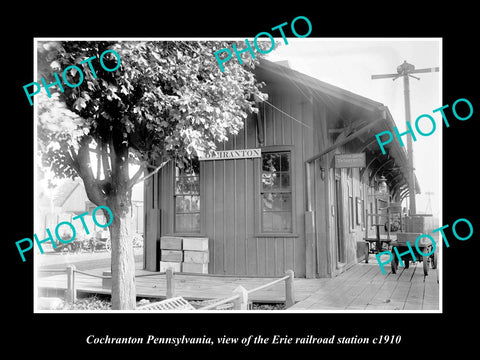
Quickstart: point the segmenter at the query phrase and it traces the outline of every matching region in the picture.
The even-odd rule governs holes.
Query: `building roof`
[[[262,59],[257,69],[257,74],[263,77],[276,78],[289,81],[303,93],[331,108],[335,108],[337,113],[345,120],[345,132],[343,136],[349,139],[350,145],[354,145],[360,152],[367,152],[367,163],[370,168],[375,170],[374,175],[384,175],[387,179],[390,189],[399,194],[403,192],[405,196],[408,192],[408,162],[406,149],[395,140],[385,146],[387,154],[382,154],[376,139],[375,135],[383,131],[394,133],[395,122],[387,106],[381,103],[317,79],[277,63]],[[420,187],[415,175],[415,185],[416,193],[420,193]]]
[[[79,181],[71,180],[67,181],[62,184],[56,189],[55,194],[53,200],[54,206],[62,207],[73,193],[77,187],[81,186]]]

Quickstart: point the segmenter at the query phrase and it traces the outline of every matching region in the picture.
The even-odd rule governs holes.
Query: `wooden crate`
[[[433,218],[430,216],[409,216],[405,218],[405,230],[406,232],[417,233],[428,233],[432,231],[433,229]]]
[[[173,271],[176,272],[181,272],[181,262],[174,262],[160,261],[160,272],[164,272],[169,268],[173,268]]]
[[[207,251],[195,251],[185,250],[183,255],[183,261],[190,263],[194,263],[207,264],[209,261],[209,252]]]
[[[183,240],[183,250],[203,251],[207,251],[208,249],[208,238],[196,238],[184,237]]]
[[[161,260],[167,262],[182,262],[183,260],[183,251],[181,250],[161,250]]]
[[[182,246],[183,238],[179,237],[166,236],[162,236],[160,239],[160,247],[161,249],[174,250],[182,250]]]
[[[195,263],[183,262],[182,265],[182,271],[185,272],[196,273],[200,273],[207,274],[208,272],[208,264]]]
[[[413,232],[399,232],[395,234],[398,236],[397,237],[397,241],[398,245],[406,246],[406,242],[408,241],[413,249],[414,245],[415,247],[415,242],[418,236],[419,236],[423,233]]]

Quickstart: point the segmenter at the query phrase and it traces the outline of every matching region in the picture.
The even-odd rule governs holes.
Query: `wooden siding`
[[[210,254],[209,273],[236,275],[274,276],[283,275],[286,270],[293,269],[298,277],[305,277],[305,241],[304,220],[305,206],[304,164],[306,159],[313,155],[313,138],[311,130],[313,116],[310,103],[302,96],[295,92],[282,90],[282,92],[269,91],[269,102],[300,121],[305,122],[309,127],[302,125],[268,104],[263,104],[261,108],[264,129],[262,150],[274,150],[279,146],[290,146],[292,155],[291,166],[292,183],[293,233],[280,235],[264,234],[260,232],[260,199],[261,159],[242,159],[202,161],[200,171],[201,205],[201,233],[190,235],[208,237]],[[173,163],[169,163],[158,174],[155,181],[153,202],[158,201],[161,212],[161,235],[171,235],[188,236],[188,234],[178,234],[174,232],[173,213]],[[257,135],[257,127],[255,115],[250,115],[245,121],[244,128],[235,136],[231,136],[227,142],[217,145],[217,149],[224,150],[255,148],[261,147]]]
[[[273,84],[263,90],[269,94],[268,102],[262,102],[260,109],[263,132],[259,141],[256,116],[248,116],[241,131],[224,143],[217,144],[217,150],[227,150],[261,148],[263,152],[291,150],[292,202],[292,234],[269,234],[261,232],[261,158],[200,161],[201,231],[195,234],[182,234],[174,232],[174,165],[172,161],[157,174],[146,188],[153,196],[146,200],[146,209],[157,209],[145,218],[148,238],[154,236],[157,242],[160,235],[209,237],[209,273],[233,275],[274,276],[283,275],[286,270],[292,269],[297,277],[313,276],[328,277],[334,276],[357,262],[357,242],[363,239],[364,229],[357,223],[351,231],[349,225],[348,182],[352,182],[345,169],[340,171],[340,190],[343,212],[332,213],[332,208],[335,204],[335,170],[332,165],[334,152],[342,153],[355,152],[355,149],[343,146],[314,161],[310,167],[309,189],[311,196],[311,210],[307,210],[307,185],[305,161],[333,144],[334,140],[328,131],[340,121],[338,111],[330,110],[328,105],[314,97],[305,89],[301,90],[291,83],[282,82]],[[336,218],[341,215],[344,265],[337,262],[337,233]],[[361,183],[359,173],[356,168],[351,191],[355,200],[360,194]],[[158,245],[152,243],[148,248],[156,251],[157,255],[146,255],[149,269],[153,270],[151,262],[158,262]],[[365,191],[365,207],[369,209],[369,200]],[[153,224],[155,218],[160,220],[157,229]]]

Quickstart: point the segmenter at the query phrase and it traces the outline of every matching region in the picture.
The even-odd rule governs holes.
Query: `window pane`
[[[285,153],[281,153],[281,171],[285,172],[290,170],[290,153],[286,152]]]
[[[199,177],[197,176],[182,176],[176,179],[176,189],[175,187],[176,194],[198,194],[199,192]]]
[[[291,212],[265,212],[263,215],[263,227],[264,231],[269,232],[288,232],[292,230],[292,225]]]
[[[278,191],[284,189],[290,189],[290,174],[286,173],[268,173],[264,172],[262,175],[262,191]]]
[[[181,213],[196,212],[200,211],[200,196],[196,195],[198,196],[176,196],[176,201],[175,208],[177,213]]]
[[[290,174],[288,173],[285,173],[281,174],[281,188],[284,189],[289,189],[290,187]]]
[[[176,170],[176,177],[180,176],[185,175],[183,176],[194,175],[198,175],[199,173],[200,167],[200,163],[198,159],[197,158],[192,160],[191,160],[186,163],[180,162],[182,163],[177,163]]]
[[[271,170],[271,154],[267,153],[263,153],[265,154],[262,154],[262,170],[265,172],[270,172]]]
[[[281,184],[280,186],[281,180],[281,175],[277,173],[273,174],[273,183],[271,187],[271,190],[280,190],[281,188]]]
[[[200,229],[200,214],[198,213],[194,213],[192,214],[177,214],[175,218],[176,231],[179,232],[198,232]]]
[[[263,159],[263,170],[269,172],[273,172],[280,171],[280,154],[274,153],[264,153],[266,154],[262,155]]]
[[[191,211],[200,211],[200,196],[196,195],[198,196],[191,196]]]
[[[183,231],[184,228],[185,230],[185,214],[176,214],[175,219],[175,230],[178,231]]]
[[[263,206],[262,211],[291,211],[291,193],[266,193],[262,195],[263,202]]]
[[[262,186],[263,190],[268,191],[273,189],[276,177],[277,177],[277,174],[263,171],[265,172],[262,173]]]
[[[285,212],[281,213],[282,220],[281,221],[281,231],[288,232],[290,232],[292,229],[292,216],[291,212]]]
[[[190,201],[189,196],[176,196],[176,201],[175,208],[177,213],[182,213],[189,212],[190,210]]]
[[[270,213],[264,213],[263,216],[263,230],[269,232],[270,232],[274,231],[272,217],[272,213],[268,212]]]
[[[189,214],[189,223],[190,227],[188,230],[189,232],[193,232],[201,230],[200,229],[200,215],[199,213],[195,213],[193,214]]]

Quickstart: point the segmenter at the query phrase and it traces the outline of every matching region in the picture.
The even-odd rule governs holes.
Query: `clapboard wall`
[[[304,95],[283,83],[271,83],[268,88],[262,89],[269,94],[268,103],[262,103],[260,108],[263,131],[259,133],[256,115],[251,114],[245,120],[243,129],[235,136],[231,136],[228,141],[217,145],[217,150],[260,148],[264,151],[291,149],[291,159],[293,222],[293,232],[279,235],[261,234],[259,225],[260,211],[261,158],[201,161],[200,173],[201,211],[201,231],[197,234],[175,234],[174,229],[174,165],[171,161],[147,184],[146,205],[154,209],[146,214],[146,231],[158,231],[157,243],[160,235],[209,237],[209,273],[236,275],[271,276],[283,275],[286,270],[293,269],[297,277],[305,277],[305,228],[304,224],[305,204],[305,192],[304,161],[313,155],[313,142],[314,138],[312,104]],[[150,246],[147,255],[147,268],[158,269],[158,244]],[[160,221],[160,229],[156,228],[155,217]]]

